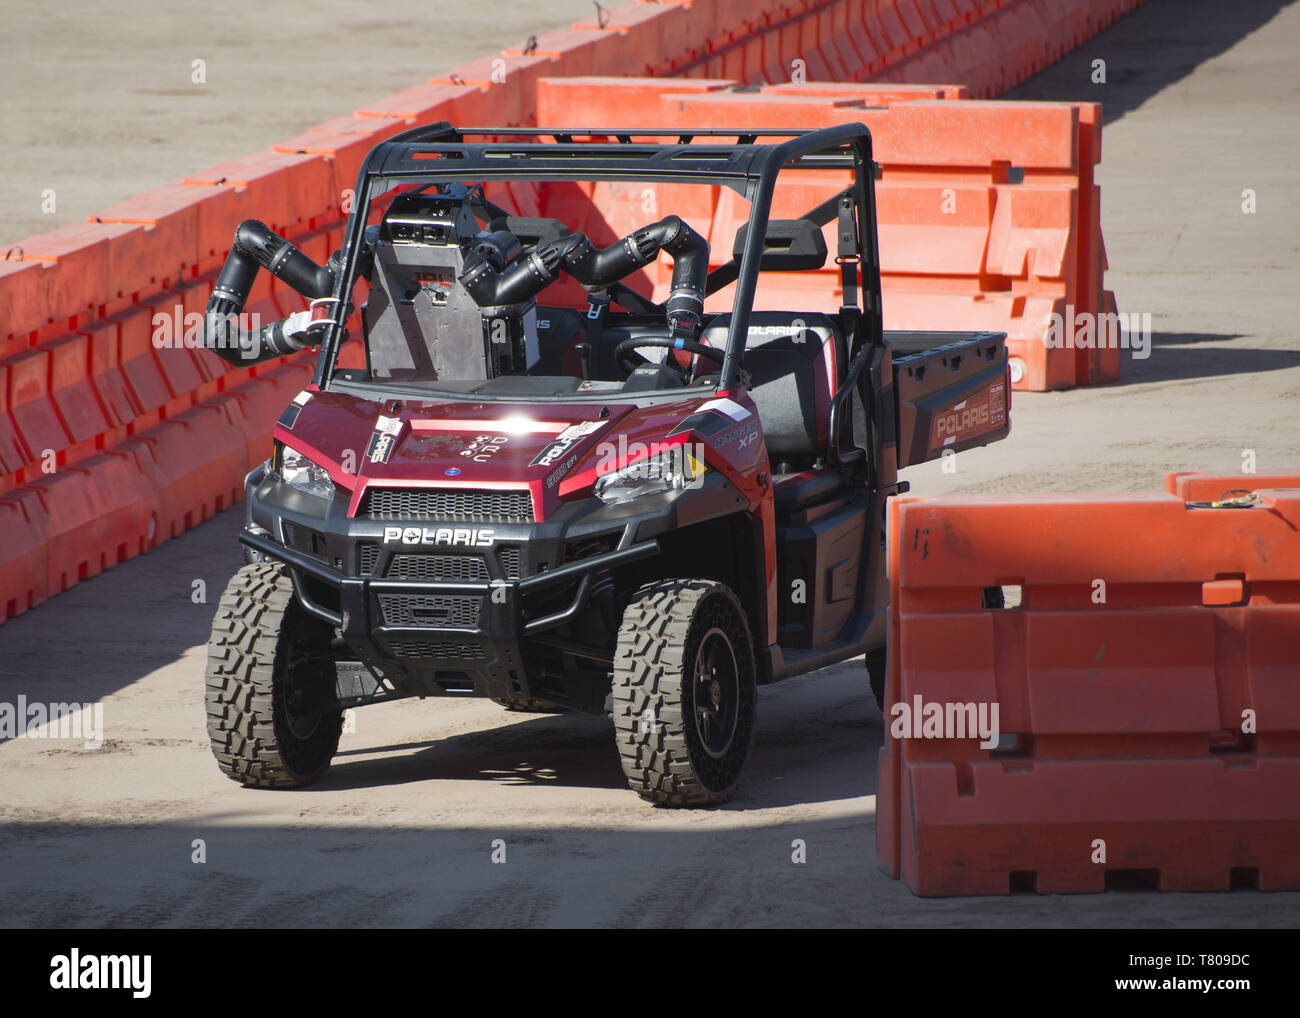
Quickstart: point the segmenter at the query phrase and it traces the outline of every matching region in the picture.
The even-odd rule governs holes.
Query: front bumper
[[[583,647],[561,639],[552,632],[584,613],[599,578],[611,569],[657,554],[660,544],[652,534],[671,524],[671,510],[618,517],[579,503],[545,522],[493,523],[491,546],[421,548],[384,540],[386,528],[462,525],[417,519],[348,518],[343,497],[328,503],[291,489],[263,467],[248,476],[246,524],[239,540],[255,553],[287,564],[301,606],[334,627],[350,655],[401,693],[427,695],[470,693],[506,698],[531,696],[524,642],[552,642],[582,656]],[[437,557],[436,579],[391,575],[398,560],[424,559],[429,565]],[[575,545],[599,550],[570,561]],[[444,579],[449,574],[475,579]]]

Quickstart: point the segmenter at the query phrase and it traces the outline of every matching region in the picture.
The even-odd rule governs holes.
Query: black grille
[[[390,643],[393,654],[401,658],[412,658],[468,660],[482,660],[486,656],[483,647],[475,643],[455,641],[430,641],[426,642],[408,641],[395,641]]]
[[[505,573],[506,578],[512,580],[519,579],[521,558],[520,548],[514,547],[506,547],[499,550],[500,561]]]
[[[477,556],[455,556],[412,554],[402,553],[394,556],[387,569],[386,578],[462,582],[486,582],[491,580],[486,561]],[[498,552],[505,579],[518,580],[521,574],[521,550],[516,547],[502,547]],[[359,576],[375,576],[380,550],[377,544],[362,544],[359,549]]]
[[[287,545],[320,560],[325,557],[326,549],[324,536],[315,530],[286,523],[283,528]]]
[[[531,522],[533,518],[531,496],[527,490],[507,490],[503,491],[405,488],[372,488],[367,490],[361,508],[361,514],[377,518],[404,518],[493,521],[498,522]]]
[[[489,579],[485,560],[477,556],[426,555],[420,554],[398,554],[393,557],[387,571],[387,578],[458,582],[481,582]]]
[[[477,596],[451,595],[430,595],[380,594],[379,600],[385,626],[415,626],[467,628],[476,628],[479,623],[481,598]]]

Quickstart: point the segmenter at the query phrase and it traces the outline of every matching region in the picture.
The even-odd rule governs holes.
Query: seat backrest
[[[749,393],[757,406],[769,455],[773,462],[787,459],[796,470],[824,454],[828,443],[831,399],[838,387],[845,360],[842,332],[837,322],[827,314],[755,310],[751,315],[743,365],[751,380]],[[727,313],[713,318],[704,330],[704,341],[715,347],[724,347],[731,316]]]

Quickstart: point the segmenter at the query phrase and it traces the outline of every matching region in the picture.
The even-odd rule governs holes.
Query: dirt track
[[[129,5],[38,4],[0,1],[0,96],[0,239],[6,247],[26,236],[84,219],[120,200],[232,158],[273,145],[369,101],[422,82],[465,61],[521,43],[529,36],[591,18],[595,12],[591,0],[549,0],[544,4],[509,0],[493,3],[487,18],[473,5],[396,0],[360,4],[339,0],[273,4],[242,0],[200,6],[144,0]],[[55,190],[55,213],[42,212],[42,191]],[[203,83],[194,82],[194,60],[204,60]]]
[[[855,663],[764,690],[757,744],[742,795],[727,808],[706,814],[652,810],[624,788],[607,723],[582,717],[506,715],[486,701],[427,701],[364,709],[327,778],[312,790],[279,793],[242,790],[220,775],[207,750],[202,703],[203,647],[216,596],[239,561],[236,511],[71,591],[0,628],[0,700],[103,701],[107,740],[101,749],[19,739],[0,745],[0,924],[22,926],[184,925],[747,926],[1294,926],[1300,923],[1300,894],[1163,895],[1145,890],[1098,895],[919,900],[873,866],[875,762],[883,725]],[[1156,335],[1150,359],[1126,363],[1124,384],[1059,394],[1017,395],[1011,440],[961,457],[954,476],[931,465],[908,472],[915,493],[1156,489],[1168,469],[1240,469],[1242,450],[1254,449],[1260,471],[1300,462],[1300,358],[1291,314],[1300,232],[1295,52],[1300,48],[1300,6],[1242,0],[1227,14],[1212,0],[1152,0],[1135,14],[1020,91],[1021,97],[1098,98],[1109,104],[1102,175],[1105,236],[1121,310],[1152,312]],[[88,210],[234,153],[251,149],[432,72],[427,55],[402,42],[376,82],[360,62],[339,82],[320,76],[311,105],[293,98],[326,34],[321,28],[310,42],[277,51],[276,104],[236,131],[240,108],[214,115],[204,154],[191,149],[155,180],[135,170],[98,185],[84,165],[67,179],[91,195]],[[95,125],[98,152],[123,152],[111,125],[135,132],[137,100],[113,113],[64,111],[68,127]],[[27,99],[8,110],[3,174],[36,130]],[[232,53],[243,35],[235,15],[210,38]],[[377,28],[340,30],[378,60]],[[4,233],[15,236],[32,227],[6,198]],[[1092,58],[1108,60],[1109,86],[1088,84]],[[167,147],[189,145],[178,107]],[[22,54],[29,60],[54,43],[28,34]],[[1256,189],[1259,214],[1242,215],[1242,189]],[[791,864],[791,841],[806,841],[807,864]],[[205,580],[208,604],[191,603],[193,580]],[[507,842],[506,864],[490,861],[494,838]],[[191,862],[194,838],[206,842],[206,864]],[[505,41],[532,31],[521,19]]]

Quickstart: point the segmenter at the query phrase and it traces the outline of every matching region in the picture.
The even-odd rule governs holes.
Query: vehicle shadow
[[[1149,0],[1047,69],[1003,95],[1003,99],[1102,102],[1104,123],[1113,123],[1160,91],[1193,72],[1201,64],[1233,47],[1239,40],[1270,22],[1291,0],[1237,0],[1231,4],[1217,0]],[[1094,82],[1096,60],[1105,60],[1105,83]]]
[[[860,661],[849,663],[760,690],[759,720],[751,753],[736,795],[722,809],[743,810],[832,801],[875,793],[876,755],[883,731],[880,714],[871,697]],[[342,749],[324,778],[303,792],[326,792],[440,780],[472,780],[561,787],[623,789],[627,785],[615,750],[613,726],[608,720],[577,714],[549,714],[509,723],[516,715],[502,713],[501,725],[430,741]]]

